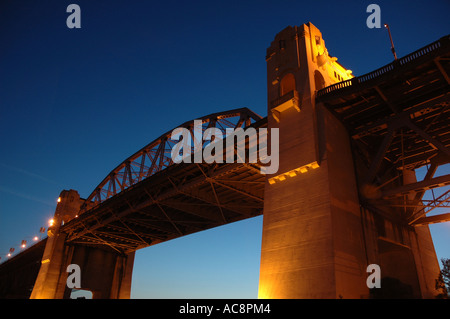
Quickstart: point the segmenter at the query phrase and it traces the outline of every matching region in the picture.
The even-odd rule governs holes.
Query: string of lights
[[[29,236],[28,236],[23,239],[22,240],[20,245],[15,247],[11,247],[7,253],[1,255],[0,258],[0,264],[6,261],[12,257],[13,257],[14,253],[19,253],[31,247],[35,244],[39,242],[47,237],[45,234],[46,232],[46,228],[44,227],[40,227],[39,231],[39,235]],[[48,225],[47,230],[53,226],[54,226],[55,222],[54,218],[50,218],[48,221]],[[57,197],[59,198],[55,201],[58,203],[62,202],[61,201],[61,197]]]
[[[27,236],[21,241],[20,245],[19,245],[15,247],[11,247],[8,252],[1,255],[0,258],[0,263],[2,263],[13,257],[13,256],[16,251],[16,254],[21,252],[31,247],[35,244],[39,242],[43,239],[46,238],[45,231],[46,233],[46,228],[44,227],[40,227],[38,235],[31,236]],[[49,227],[50,227],[54,224],[54,220],[52,217],[48,222]]]

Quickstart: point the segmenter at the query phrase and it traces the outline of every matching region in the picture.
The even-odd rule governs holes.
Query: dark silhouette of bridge
[[[67,298],[71,292],[66,286],[66,266],[75,263],[81,266],[82,288],[93,291],[95,298],[129,298],[134,254],[136,250],[172,239],[240,220],[264,214],[264,223],[260,281],[260,297],[281,298],[335,298],[339,295],[368,298],[373,295],[365,285],[365,267],[371,263],[380,264],[385,278],[396,278],[410,289],[406,297],[432,298],[439,269],[427,224],[450,220],[450,214],[426,216],[433,208],[448,207],[450,190],[432,200],[422,199],[426,190],[450,185],[450,175],[434,176],[437,167],[450,162],[449,98],[450,37],[446,36],[423,48],[363,76],[353,77],[327,53],[320,33],[311,23],[300,27],[289,27],[278,34],[267,53],[268,69],[268,117],[263,118],[245,108],[208,115],[202,118],[202,132],[214,126],[225,133],[226,128],[280,128],[280,171],[275,174],[261,174],[261,163],[240,162],[226,163],[173,163],[171,151],[177,142],[168,131],[128,158],[111,171],[85,200],[74,190],[62,191],[55,213],[55,225],[49,228],[49,237],[0,265],[0,297]],[[423,180],[417,181],[413,170],[426,166],[428,170]],[[194,141],[196,137],[193,120],[179,126],[189,130]],[[353,274],[360,282],[350,284],[349,274]],[[320,287],[319,280],[327,282],[332,288]],[[290,246],[295,246],[302,256],[291,257],[297,253]],[[317,196],[326,191],[326,201]],[[291,145],[289,134],[296,134]],[[330,213],[318,213],[318,208]]]

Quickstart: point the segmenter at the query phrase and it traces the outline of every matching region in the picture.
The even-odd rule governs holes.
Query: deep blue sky
[[[386,29],[368,29],[366,7],[373,2],[381,6],[381,21],[390,25],[398,56],[403,56],[450,33],[450,1],[436,1],[174,1],[44,1],[2,0],[0,8],[0,255],[3,261],[10,247],[18,249],[22,239],[30,240],[53,214],[60,190],[75,189],[85,198],[111,170],[130,155],[160,135],[191,119],[215,112],[246,106],[266,117],[266,76],[265,51],[276,34],[287,26],[313,22],[322,32],[329,52],[356,75],[361,75],[391,62],[393,58]],[[189,236],[137,251],[133,279],[132,298],[257,298],[262,216]],[[431,225],[438,257],[450,257],[450,224]],[[71,2],[81,6],[81,29],[67,29],[66,24],[66,8]]]

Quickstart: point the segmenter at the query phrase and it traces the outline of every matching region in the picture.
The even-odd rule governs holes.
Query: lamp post
[[[388,24],[384,24],[384,27],[387,28],[389,34],[391,45],[391,50],[394,56],[394,59],[397,60],[397,56],[395,50],[393,40],[391,34],[390,29]]]

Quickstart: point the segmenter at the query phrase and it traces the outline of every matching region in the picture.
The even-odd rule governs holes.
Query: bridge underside
[[[262,214],[265,178],[256,164],[241,163],[207,165],[207,164],[183,164],[171,166],[108,200],[67,223],[63,230],[67,235],[67,243],[100,247],[122,253],[128,253],[141,248],[200,231]]]
[[[450,59],[449,40],[448,36],[428,46],[366,75],[333,85],[318,92],[318,100],[344,124],[351,138],[357,172],[357,176],[363,205],[402,223],[412,225],[427,224],[425,214],[437,207],[448,207],[449,191],[431,201],[422,199],[426,190],[450,184],[450,175],[435,177],[436,167],[450,162],[450,104],[449,99],[450,77]],[[424,166],[428,167],[423,181],[407,180],[407,173]],[[428,222],[437,222],[449,220],[449,214],[445,214],[434,218]]]

